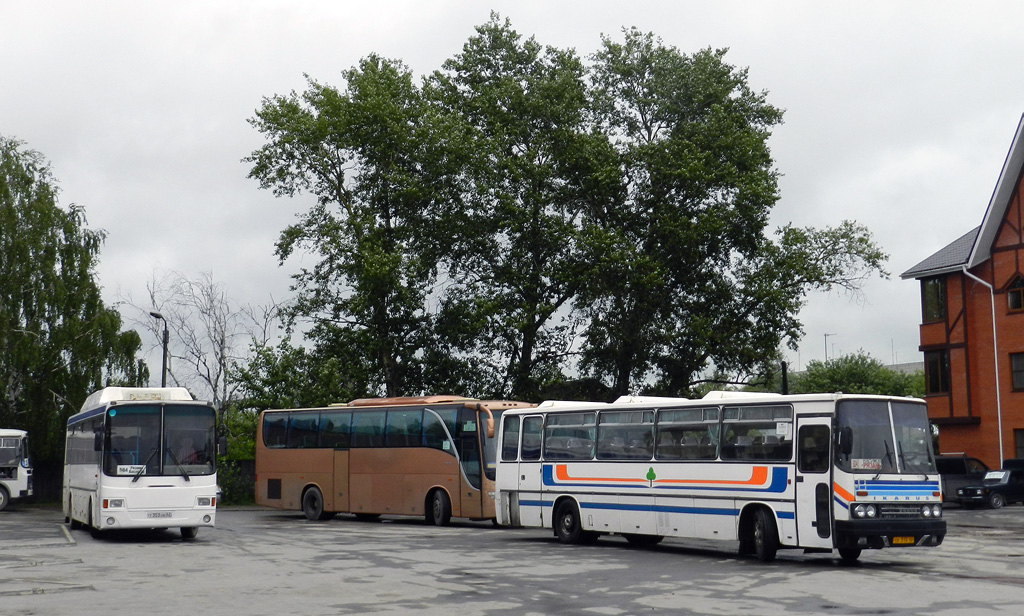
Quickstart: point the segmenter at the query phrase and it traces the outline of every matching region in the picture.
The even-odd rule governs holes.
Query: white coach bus
[[[26,431],[11,429],[0,429],[0,511],[4,510],[12,500],[30,497],[33,493],[33,472],[30,460],[27,435]]]
[[[195,401],[185,388],[132,388],[108,387],[90,395],[79,413],[68,419],[63,489],[63,508],[66,521],[74,528],[84,526],[94,533],[115,529],[144,528],[178,528],[185,539],[195,538],[199,527],[211,527],[215,524],[217,487],[216,464],[216,413],[211,403]]]
[[[504,411],[498,443],[500,453],[496,477],[498,523],[502,525],[551,528],[562,543],[590,543],[603,534],[620,534],[634,544],[655,544],[665,536],[739,541],[740,552],[771,562],[780,548],[801,548],[808,552],[838,552],[843,561],[855,561],[864,549],[940,545],[946,532],[925,404],[917,399],[843,394],[790,395],[713,392],[701,400],[625,397],[613,403],[546,402],[534,409]]]

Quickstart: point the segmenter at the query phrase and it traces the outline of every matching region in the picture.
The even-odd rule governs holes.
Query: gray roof
[[[973,247],[981,229],[981,225],[954,241],[900,275],[902,279],[921,278],[961,270],[968,262]]]
[[[900,275],[902,279],[915,278],[922,278],[973,268],[991,258],[991,249],[1014,192],[1017,188],[1024,165],[1024,115],[1022,115],[999,177],[983,219],[981,226],[969,232]]]

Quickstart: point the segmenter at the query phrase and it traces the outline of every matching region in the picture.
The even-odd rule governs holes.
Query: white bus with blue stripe
[[[844,561],[855,561],[864,549],[940,545],[946,531],[926,409],[922,401],[909,398],[835,394],[791,395],[714,392],[700,400],[627,396],[613,403],[545,402],[537,408],[508,410],[502,415],[496,483],[498,523],[506,526],[551,528],[562,543],[589,543],[606,534],[621,535],[633,544],[650,545],[670,537],[739,541],[740,551],[771,562],[779,549],[798,548],[810,552],[837,552]]]

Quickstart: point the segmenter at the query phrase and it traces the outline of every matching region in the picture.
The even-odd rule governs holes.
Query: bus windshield
[[[840,401],[837,411],[837,438],[840,445],[836,448],[837,466],[846,471],[877,474],[886,473],[903,473],[914,474],[935,473],[934,457],[931,452],[930,429],[925,405],[919,403],[907,402],[894,402],[890,405],[887,401],[862,400]]]
[[[113,407],[108,410],[104,471],[108,475],[121,476],[184,475],[209,475],[215,471],[215,414],[213,409],[204,405],[131,405]]]

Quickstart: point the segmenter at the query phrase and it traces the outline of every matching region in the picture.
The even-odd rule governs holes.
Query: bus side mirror
[[[495,434],[495,428],[493,416],[489,416],[486,421],[486,435],[488,439],[493,439]]]
[[[852,453],[853,445],[853,432],[851,426],[845,426],[840,430],[839,435],[840,440],[839,445],[840,452],[844,455],[849,455]]]
[[[226,436],[220,436],[218,440],[217,447],[217,454],[222,457],[227,455],[228,448]]]

